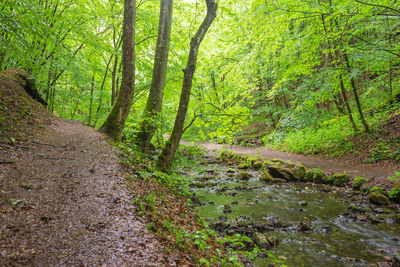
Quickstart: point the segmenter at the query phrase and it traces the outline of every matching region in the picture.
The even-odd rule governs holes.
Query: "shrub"
[[[400,186],[395,186],[395,188],[394,186],[389,194],[389,198],[394,201],[399,202],[400,202]]]

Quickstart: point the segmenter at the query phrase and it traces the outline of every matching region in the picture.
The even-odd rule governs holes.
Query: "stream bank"
[[[244,234],[252,238],[259,247],[267,249],[277,255],[287,259],[286,264],[290,266],[319,266],[328,264],[330,266],[362,266],[379,264],[381,266],[398,266],[398,258],[397,253],[400,246],[400,227],[396,218],[399,208],[397,204],[390,204],[386,206],[380,206],[372,204],[350,190],[333,186],[304,183],[267,183],[261,179],[261,171],[246,170],[247,176],[243,177],[243,171],[234,166],[210,158],[197,169],[188,171],[188,175],[193,179],[190,187],[195,196],[195,202],[200,215],[210,222],[211,227],[222,235]],[[265,257],[260,257],[254,262],[256,266],[264,266],[270,263],[269,259]]]

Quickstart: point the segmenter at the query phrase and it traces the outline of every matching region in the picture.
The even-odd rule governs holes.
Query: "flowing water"
[[[202,166],[201,170],[193,171],[190,175],[195,178],[192,184],[192,190],[199,198],[201,202],[198,208],[200,215],[211,221],[225,221],[233,224],[238,222],[242,225],[247,222],[252,225],[270,225],[262,230],[252,228],[244,229],[251,235],[255,232],[262,232],[274,245],[269,250],[277,255],[287,257],[287,266],[368,266],[385,261],[385,257],[392,257],[400,248],[400,224],[377,223],[373,224],[365,219],[356,219],[349,215],[345,199],[336,196],[328,192],[323,192],[309,184],[267,184],[259,179],[259,173],[252,171],[247,171],[253,177],[246,181],[238,180],[237,173],[228,173],[229,166],[214,163]],[[269,262],[269,258],[256,258],[255,266],[266,266]]]

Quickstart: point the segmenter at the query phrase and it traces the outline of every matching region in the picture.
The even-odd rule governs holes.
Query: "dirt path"
[[[329,159],[318,156],[308,156],[299,154],[282,152],[265,148],[244,147],[231,145],[204,143],[200,143],[200,145],[211,151],[214,150],[221,150],[226,149],[232,152],[255,156],[259,155],[266,160],[276,158],[284,160],[289,160],[295,162],[300,162],[309,168],[319,168],[328,173],[332,172],[335,173],[341,173],[345,171],[350,174],[356,176],[360,176],[368,178],[376,178],[380,179],[393,175],[394,171],[400,171],[400,166],[396,167],[380,166],[369,164],[357,164],[341,161],[337,159]]]
[[[136,214],[125,184],[125,178],[121,172],[117,151],[110,145],[105,136],[76,121],[56,119],[56,124],[42,131],[26,144],[12,147],[6,150],[0,150],[0,190],[0,266],[116,266],[137,266],[141,265],[172,266],[176,264],[172,256],[166,256],[162,245],[154,235],[149,233],[141,217]]]

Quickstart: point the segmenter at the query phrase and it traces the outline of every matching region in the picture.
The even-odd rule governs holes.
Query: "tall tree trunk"
[[[137,137],[137,142],[140,146],[141,150],[145,151],[148,147],[155,132],[157,116],[161,111],[163,99],[163,91],[165,86],[167,65],[170,40],[173,0],[161,0],[159,22],[158,36],[155,56],[152,80],[151,86],[145,109],[142,116],[140,127]]]
[[[347,111],[350,122],[353,128],[354,132],[358,132],[358,129],[354,121],[352,114],[351,109],[349,105],[347,97],[346,92],[344,85],[342,76],[341,75],[339,76],[341,92],[344,103]]]
[[[123,59],[122,81],[121,88],[115,103],[106,120],[99,130],[107,134],[115,140],[121,139],[122,132],[131,107],[134,93],[135,77],[135,28],[136,6],[136,0],[125,0],[124,7],[123,37],[123,43],[122,47],[123,53],[122,61]]]
[[[88,123],[89,127],[91,125],[92,113],[93,100],[94,86],[94,81],[95,77],[93,74],[92,81],[90,96],[89,113]]]
[[[178,147],[184,125],[185,117],[187,112],[190,96],[192,85],[192,81],[196,66],[198,51],[200,45],[205,35],[216,16],[217,4],[214,0],[206,0],[207,8],[207,14],[195,35],[191,40],[189,56],[186,67],[184,70],[184,75],[181,96],[178,110],[172,133],[161,153],[159,156],[156,167],[162,171],[167,171],[170,167],[175,153]]]

